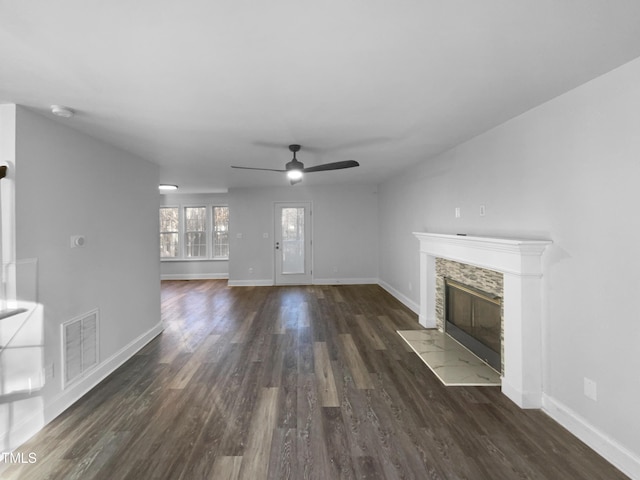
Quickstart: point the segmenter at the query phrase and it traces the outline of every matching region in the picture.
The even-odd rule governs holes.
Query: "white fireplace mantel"
[[[442,258],[493,270],[503,273],[504,283],[504,349],[502,385],[502,392],[522,408],[540,408],[542,400],[542,264],[541,257],[546,247],[553,242],[546,240],[512,239],[414,232],[420,243],[420,305],[419,322],[426,328],[436,328],[436,258]]]

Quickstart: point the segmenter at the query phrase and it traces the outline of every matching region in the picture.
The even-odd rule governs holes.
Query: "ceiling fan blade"
[[[341,169],[350,168],[359,166],[358,162],[354,160],[346,160],[342,161],[324,164],[319,165],[311,167],[304,168],[303,172],[308,173],[322,171],[336,170]]]
[[[269,171],[282,172],[286,172],[286,170],[280,169],[259,168],[252,167],[232,166],[231,167],[231,168],[242,169],[252,170]]]

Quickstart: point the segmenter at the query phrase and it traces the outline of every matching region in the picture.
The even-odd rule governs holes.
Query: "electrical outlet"
[[[486,212],[486,208],[485,205],[480,205],[479,210],[480,217],[481,216],[485,216]]]
[[[249,274],[253,274],[254,270],[253,267],[250,267],[248,270]]]
[[[591,399],[595,401],[597,401],[597,385],[595,381],[586,377],[584,377],[584,395]]]
[[[455,210],[455,218],[460,218],[461,216],[461,211],[460,207],[456,207]]]

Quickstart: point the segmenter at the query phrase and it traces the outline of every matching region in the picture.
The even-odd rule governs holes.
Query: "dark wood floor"
[[[37,453],[37,464],[9,467],[2,478],[41,479],[298,479],[378,478],[397,479],[614,479],[627,478],[540,411],[520,410],[494,387],[444,387],[395,332],[399,329],[419,328],[414,315],[377,286],[227,287],[225,281],[162,282],[162,309],[166,331],[20,449]]]

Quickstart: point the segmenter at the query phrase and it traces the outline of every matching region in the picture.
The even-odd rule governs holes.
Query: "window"
[[[229,208],[226,206],[210,205],[178,206],[160,206],[160,256],[162,260],[225,260],[229,258]]]
[[[161,258],[174,258],[178,257],[179,251],[179,209],[176,207],[162,207],[160,210],[160,254]]]
[[[206,222],[207,207],[185,207],[185,258],[204,257],[207,255],[206,249],[207,245],[206,239],[207,235]]]
[[[229,257],[229,235],[228,231],[229,219],[229,209],[225,206],[214,206],[212,210],[213,216],[213,243],[214,249],[213,254],[213,258],[225,259]]]

